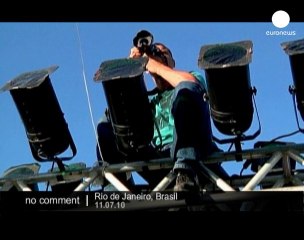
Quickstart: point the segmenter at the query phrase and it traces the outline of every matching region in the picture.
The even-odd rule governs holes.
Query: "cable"
[[[101,159],[103,160],[101,149],[98,139],[98,135],[96,129],[95,123],[94,122],[93,115],[90,98],[88,89],[86,75],[85,71],[85,67],[83,55],[81,44],[80,32],[79,31],[78,23],[75,24],[78,40],[78,42],[80,55],[82,67],[82,71],[83,77],[86,93],[88,104],[90,115],[91,121],[93,128],[94,133],[96,140]]]
[[[274,142],[279,139],[287,137],[289,137],[296,134],[300,132],[300,130],[296,130],[296,131],[286,134],[279,136],[271,140],[270,142]]]
[[[55,162],[53,160],[50,172],[53,172]],[[50,184],[50,182],[49,181],[47,183],[46,190],[47,192]]]

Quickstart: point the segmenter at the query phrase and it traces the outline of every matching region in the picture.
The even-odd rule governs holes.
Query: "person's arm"
[[[191,74],[189,72],[173,69],[163,64],[144,54],[145,56],[149,58],[146,68],[151,74],[156,74],[160,76],[164,79],[171,85],[175,87],[182,81],[188,81],[197,82],[197,79]],[[129,58],[134,58],[141,57],[142,55],[137,47],[133,47],[130,52]]]
[[[197,82],[197,80],[191,73],[184,71],[173,69],[157,61],[150,57],[149,56],[149,60],[146,66],[146,69],[152,74],[156,74],[160,76],[167,81],[174,87],[176,87],[180,82],[185,81]]]

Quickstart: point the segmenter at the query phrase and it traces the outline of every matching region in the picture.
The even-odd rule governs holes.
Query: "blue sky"
[[[58,64],[59,69],[50,76],[56,94],[78,151],[74,159],[65,163],[85,162],[87,166],[92,166],[96,160],[95,148],[96,142],[88,105],[81,65],[80,48],[77,36],[77,23],[80,35],[81,47],[84,59],[86,77],[93,114],[93,121],[96,125],[103,113],[106,106],[102,85],[93,81],[93,77],[101,62],[117,58],[127,57],[132,46],[132,39],[139,30],[145,29],[153,33],[155,42],[163,42],[172,50],[176,63],[176,69],[204,71],[198,67],[198,56],[200,49],[203,45],[249,40],[253,41],[253,50],[252,61],[249,66],[250,70],[251,85],[256,87],[257,91],[256,100],[262,126],[262,133],[254,140],[244,142],[243,149],[252,148],[255,142],[270,140],[280,135],[296,131],[297,127],[291,97],[287,89],[293,82],[288,57],[280,46],[280,43],[304,38],[304,27],[302,22],[291,23],[283,29],[276,28],[271,22],[271,13],[269,17],[269,22],[199,22],[147,23],[143,22],[131,23],[126,22],[72,23],[38,23],[0,23],[0,86],[22,73],[35,70]],[[25,133],[24,127],[9,92],[0,93],[0,109],[1,113],[0,124],[1,131],[0,142],[0,175],[9,167],[21,164],[36,162],[32,156]],[[242,163],[232,162],[224,165],[228,173],[239,173]],[[278,31],[276,30],[295,31],[296,35],[292,36],[272,35],[267,35],[265,31]],[[303,143],[303,133],[282,140]],[[51,162],[41,163],[41,173],[51,168]],[[248,133],[253,133],[257,128],[256,114]],[[228,136],[223,136],[213,127],[215,136],[222,138]],[[148,88],[152,88],[151,79],[147,77],[146,82]],[[229,145],[219,145],[223,150],[227,150]]]

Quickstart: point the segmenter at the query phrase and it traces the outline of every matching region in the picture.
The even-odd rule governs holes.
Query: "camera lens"
[[[138,48],[146,46],[150,46],[152,41],[150,41],[152,40],[148,37],[144,38],[140,38],[138,41],[137,46]]]
[[[141,30],[143,31],[138,32],[136,36],[134,37],[133,41],[133,45],[138,48],[139,48],[140,51],[145,52],[149,49],[147,48],[152,45],[153,41],[153,35],[149,32],[145,30]]]

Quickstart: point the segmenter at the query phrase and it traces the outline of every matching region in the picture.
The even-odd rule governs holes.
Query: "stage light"
[[[244,134],[250,127],[252,123],[254,110],[253,103],[253,97],[256,92],[256,89],[251,87],[249,67],[249,63],[251,62],[253,45],[251,41],[240,41],[231,43],[219,44],[202,46],[199,55],[199,67],[205,70],[206,83],[208,88],[206,97],[209,101],[210,106],[211,116],[215,126],[222,134],[234,136],[236,138],[230,139],[220,140],[214,137],[217,142],[224,143],[233,142],[237,143],[244,140],[252,139],[259,135],[261,127],[259,121],[259,129],[252,136],[245,136]],[[236,148],[240,148],[240,144],[236,144]]]
[[[148,94],[144,80],[143,74],[147,60],[144,58],[133,59],[129,58],[124,58],[122,59],[118,59],[106,61],[102,63],[94,78],[95,82],[102,82],[103,87],[109,111],[114,133],[115,134],[118,148],[124,154],[129,155],[140,151],[149,145],[152,139],[154,131],[154,126],[152,110],[148,97]]]
[[[2,178],[8,178],[8,179],[12,178],[19,179],[17,178],[27,177],[29,178],[38,174],[40,167],[40,165],[36,163],[33,163],[29,164],[24,164],[16,166],[11,167],[5,171],[1,177]],[[10,181],[6,181],[8,182],[2,187],[1,191],[18,191],[18,187],[14,186]],[[35,191],[39,191],[39,188],[37,183],[32,183],[34,184],[25,185],[25,191],[30,191],[28,190]]]
[[[76,154],[76,148],[66,122],[50,80],[49,75],[57,70],[58,66],[53,66],[51,67],[35,71],[23,73],[10,81],[3,86],[0,91],[9,91],[14,101],[21,118],[24,125],[27,137],[33,157],[38,161],[52,161],[56,162],[61,170],[65,170],[61,161],[72,159]],[[73,156],[65,157],[60,156],[70,147]]]
[[[293,80],[294,85],[289,86],[289,91],[292,95],[293,96],[294,104],[295,106],[295,98],[296,100],[296,104],[302,118],[304,121],[304,39],[303,39],[292,41],[281,43],[281,45],[284,50],[289,56],[290,63]],[[304,129],[301,129],[299,124],[297,115],[297,111],[295,110],[296,117],[298,126],[303,133]]]

